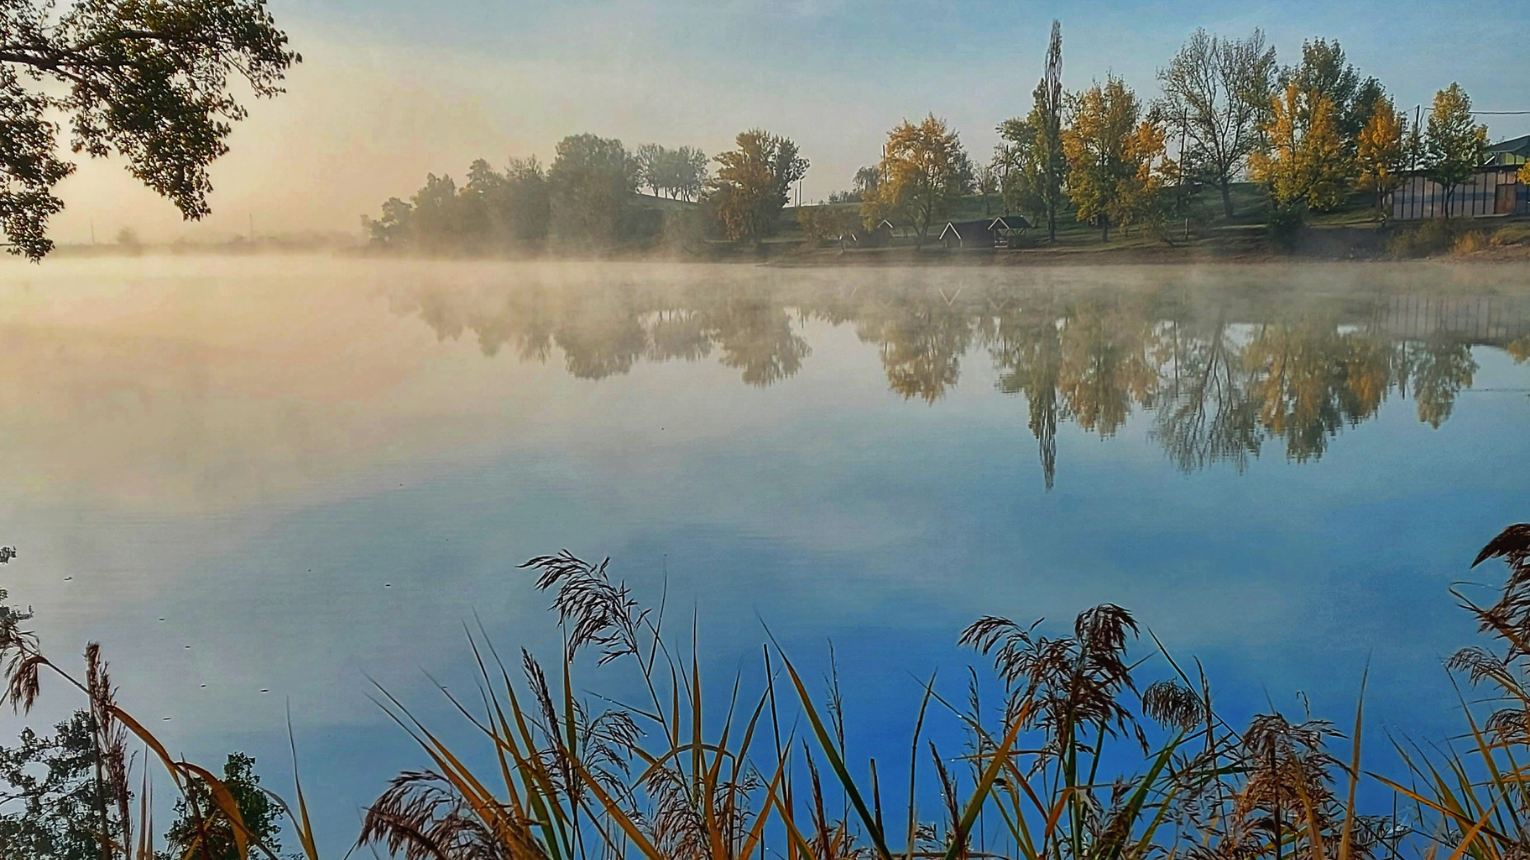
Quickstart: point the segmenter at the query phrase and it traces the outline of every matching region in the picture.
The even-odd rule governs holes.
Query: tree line
[[[1060,216],[1069,213],[1109,237],[1112,229],[1155,228],[1197,212],[1196,197],[1207,189],[1220,196],[1223,217],[1234,216],[1233,183],[1252,178],[1268,194],[1272,227],[1298,227],[1308,211],[1332,211],[1352,192],[1370,193],[1378,209],[1410,170],[1439,183],[1447,215],[1460,185],[1484,162],[1488,129],[1475,120],[1469,95],[1455,83],[1437,93],[1425,116],[1407,117],[1375,77],[1361,77],[1336,40],[1305,41],[1298,62],[1283,67],[1259,30],[1238,39],[1197,31],[1156,74],[1161,95],[1149,102],[1114,75],[1074,93],[1062,88],[1062,31],[1056,21],[1029,112],[998,123],[1002,144],[988,161],[968,157],[957,134],[933,114],[918,123],[902,122],[888,133],[884,158],[856,172],[852,189],[831,195],[830,202],[861,205],[798,213],[799,225],[811,241],[890,220],[924,238],[965,198],[977,195],[1034,218],[1054,242]],[[218,0],[165,7],[77,2],[53,16],[36,0],[22,0],[0,11],[0,32],[14,35],[0,52],[0,130],[9,144],[0,155],[0,247],[37,260],[52,250],[46,224],[65,205],[52,191],[76,166],[59,158],[57,113],[68,117],[79,153],[123,156],[135,177],[176,204],[188,220],[208,214],[209,164],[227,151],[226,138],[246,110],[235,98],[230,76],[242,77],[255,97],[277,96],[289,66],[300,61],[260,0]],[[470,167],[465,186],[432,174],[410,199],[390,198],[363,229],[376,245],[435,252],[491,252],[692,242],[708,237],[755,245],[779,231],[790,188],[809,165],[792,140],[756,128],[738,135],[734,148],[712,159],[693,147],[647,144],[630,151],[620,141],[582,133],[560,141],[551,167],[532,159],[512,160],[501,169],[481,160]]]
[[[804,175],[809,165],[792,140],[757,129],[738,134],[735,148],[710,159],[699,149],[645,144],[631,151],[621,141],[588,134],[571,135],[558,142],[552,164],[545,168],[535,157],[511,160],[502,172],[480,158],[469,167],[466,183],[459,188],[450,176],[428,175],[424,186],[407,200],[394,197],[384,202],[379,218],[362,217],[363,229],[372,245],[431,253],[600,249],[688,241],[709,233],[733,241],[760,241],[775,233],[792,185]]]
[[[1441,185],[1447,213],[1458,188],[1486,161],[1487,127],[1475,120],[1469,95],[1455,82],[1436,94],[1426,114],[1410,119],[1375,77],[1360,75],[1337,40],[1304,41],[1298,61],[1283,66],[1259,29],[1240,39],[1197,30],[1156,74],[1161,95],[1148,101],[1115,74],[1072,93],[1062,85],[1062,33],[1054,21],[1042,72],[1027,113],[998,123],[999,144],[987,162],[970,157],[955,130],[932,113],[918,122],[902,121],[887,133],[882,159],[855,172],[851,189],[830,194],[829,206],[799,207],[797,225],[812,245],[886,222],[910,232],[920,246],[973,195],[1030,217],[1053,243],[1064,215],[1098,229],[1104,242],[1114,230],[1146,229],[1164,235],[1168,225],[1202,216],[1206,194],[1226,220],[1238,215],[1233,185],[1251,179],[1267,195],[1270,227],[1278,235],[1293,235],[1311,212],[1331,212],[1361,193],[1380,211],[1408,173],[1419,172]],[[435,175],[408,201],[389,199],[378,220],[364,219],[367,234],[375,245],[428,251],[605,247],[710,238],[756,244],[780,231],[790,189],[809,166],[790,139],[757,129],[738,134],[734,148],[711,159],[697,149],[646,144],[629,153],[620,141],[579,134],[560,141],[550,169],[534,160],[513,160],[502,174],[476,161],[463,188]],[[658,200],[680,201],[682,207],[660,208]]]
[[[1074,93],[1061,86],[1062,28],[1054,21],[1044,69],[1027,115],[1003,120],[997,127],[1001,142],[989,164],[975,171],[955,132],[932,114],[917,126],[904,121],[888,133],[886,153],[878,165],[857,174],[856,190],[838,199],[860,201],[865,224],[897,217],[923,240],[964,195],[988,195],[995,184],[1006,210],[1031,215],[1055,242],[1060,215],[1071,205],[1075,219],[1098,228],[1107,242],[1112,229],[1141,225],[1161,230],[1166,222],[1188,216],[1204,190],[1219,195],[1223,218],[1235,217],[1234,183],[1251,178],[1268,194],[1272,227],[1299,225],[1308,211],[1325,212],[1338,208],[1352,191],[1368,192],[1379,210],[1409,171],[1419,171],[1442,186],[1447,210],[1455,192],[1486,160],[1487,127],[1475,121],[1470,96],[1456,83],[1437,93],[1425,119],[1411,122],[1375,77],[1361,77],[1336,39],[1304,41],[1299,62],[1283,68],[1259,29],[1244,38],[1227,38],[1197,30],[1156,75],[1162,95],[1148,103],[1114,74]]]

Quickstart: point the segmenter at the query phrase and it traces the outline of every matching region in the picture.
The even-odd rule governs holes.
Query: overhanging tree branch
[[[276,27],[262,0],[79,0],[52,24],[45,23],[39,0],[24,0],[0,8],[0,228],[10,252],[38,260],[54,247],[46,235],[47,220],[64,206],[51,189],[75,168],[57,156],[59,125],[46,117],[51,109],[69,116],[71,150],[100,158],[115,153],[127,159],[130,173],[176,205],[189,220],[209,213],[207,198],[213,188],[207,171],[212,161],[227,152],[226,138],[247,112],[228,90],[231,75],[244,79],[258,99],[279,95],[286,71],[302,57],[287,47],[287,36]],[[68,87],[66,96],[46,95],[35,86],[50,79]]]

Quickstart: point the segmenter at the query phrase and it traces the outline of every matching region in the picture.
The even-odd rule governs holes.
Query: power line
[[[1518,111],[1470,111],[1474,115],[1530,115],[1530,110],[1520,110]]]

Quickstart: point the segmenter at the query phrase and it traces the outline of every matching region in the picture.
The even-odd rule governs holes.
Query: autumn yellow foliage
[[[1254,153],[1250,159],[1250,172],[1255,180],[1265,185],[1277,208],[1289,208],[1301,204],[1318,211],[1331,210],[1341,202],[1351,165],[1340,134],[1334,104],[1328,96],[1316,92],[1301,90],[1294,81],[1272,102],[1270,117],[1264,127],[1269,143],[1268,151]]]
[[[932,114],[916,125],[905,121],[890,131],[880,169],[884,179],[863,203],[862,214],[868,227],[886,218],[913,225],[921,245],[933,226],[945,218],[960,199],[973,189],[974,170],[956,132]]]
[[[1405,163],[1404,130],[1406,122],[1389,97],[1379,100],[1358,137],[1356,149],[1356,158],[1359,174],[1357,185],[1360,189],[1374,193],[1378,209],[1384,196],[1397,188],[1401,180],[1401,172]]]
[[[1133,91],[1113,75],[1102,85],[1097,84],[1073,97],[1070,127],[1063,132],[1063,147],[1069,167],[1068,192],[1077,209],[1078,220],[1101,227],[1104,238],[1108,240],[1111,225],[1123,226],[1153,220],[1158,209],[1164,169],[1165,132],[1157,122],[1142,119],[1142,108]]]

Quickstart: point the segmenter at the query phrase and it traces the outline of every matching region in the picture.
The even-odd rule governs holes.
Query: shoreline
[[[1028,249],[1024,251],[984,250],[964,251],[893,249],[887,252],[826,250],[763,255],[641,254],[573,255],[547,254],[511,256],[479,255],[434,255],[312,250],[226,251],[219,249],[188,252],[148,246],[134,253],[72,252],[61,249],[39,263],[149,259],[270,258],[307,258],[410,263],[570,263],[720,265],[790,269],[885,268],[1041,268],[1103,266],[1225,266],[1443,263],[1447,264],[1510,265],[1530,263],[1530,246],[1512,246],[1465,253],[1450,252],[1425,256],[1340,256],[1299,253],[1217,253],[1194,248],[1162,248],[1124,247],[1117,249]],[[15,257],[16,264],[33,265],[32,261]]]
[[[1516,224],[1506,241],[1488,235],[1499,225],[1440,222],[1450,242],[1398,251],[1387,241],[1398,234],[1398,227],[1320,226],[1306,229],[1288,250],[1275,247],[1263,230],[1249,228],[1217,230],[1177,242],[1125,235],[1111,243],[1066,241],[1062,244],[1014,249],[1000,248],[949,249],[932,240],[920,248],[904,243],[878,248],[823,247],[808,249],[788,235],[751,248],[712,241],[686,247],[618,247],[596,252],[570,254],[547,249],[524,253],[418,253],[359,244],[284,245],[279,243],[231,245],[148,244],[133,246],[95,245],[59,245],[46,260],[120,260],[149,257],[206,258],[313,257],[361,260],[533,263],[726,264],[790,269],[879,268],[1000,268],[1162,265],[1217,266],[1432,262],[1509,265],[1530,262],[1530,230]]]

